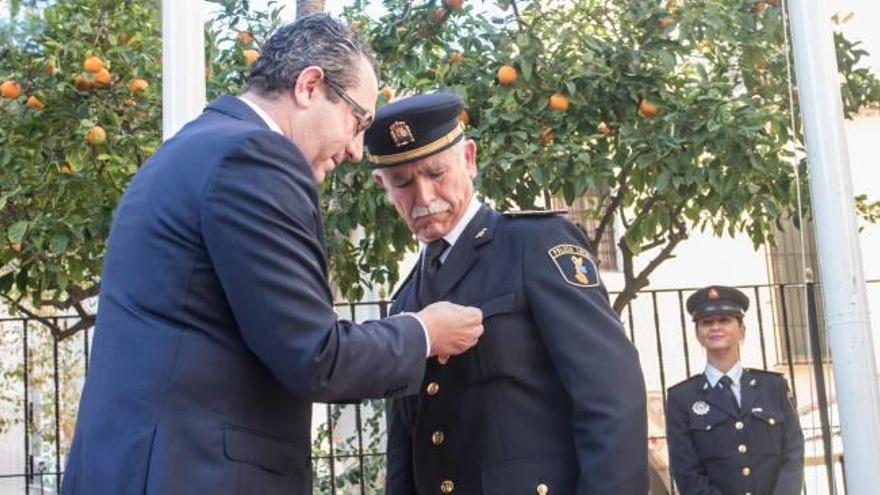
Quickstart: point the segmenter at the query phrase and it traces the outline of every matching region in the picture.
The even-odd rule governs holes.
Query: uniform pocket
[[[476,305],[483,313],[483,318],[486,319],[498,315],[513,312],[515,305],[515,294],[513,291],[491,298]]]
[[[551,458],[527,459],[489,467],[482,473],[482,486],[484,495],[532,495],[536,493],[561,494],[574,494],[577,474],[573,459],[563,457],[557,458]],[[544,485],[546,491],[538,486]]]
[[[750,436],[751,448],[754,453],[761,454],[777,455],[781,453],[782,442],[783,442],[785,419],[781,411],[773,409],[751,410],[752,421],[751,421],[754,431]]]
[[[232,425],[224,424],[224,453],[229,460],[249,464],[279,475],[285,475],[289,473],[305,461],[300,453],[307,451],[308,445],[300,446],[293,442],[276,438],[248,429]]]

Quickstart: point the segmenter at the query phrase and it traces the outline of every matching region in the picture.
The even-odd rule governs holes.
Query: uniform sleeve
[[[804,439],[798,416],[793,403],[787,383],[781,376],[780,398],[785,418],[785,430],[783,452],[783,459],[773,492],[774,495],[796,495],[801,493],[803,484],[804,454]]]
[[[388,436],[386,459],[387,459],[386,472],[386,482],[385,495],[416,495],[414,483],[412,459],[412,441],[411,426],[407,421],[403,410],[405,397],[386,401],[386,417]]]
[[[618,317],[609,304],[606,292],[599,282],[595,267],[585,252],[585,240],[574,225],[563,218],[542,219],[539,230],[530,234],[524,245],[524,285],[526,297],[558,376],[573,402],[572,427],[580,472],[577,484],[577,495],[594,495],[630,493],[646,493],[648,488],[646,399],[644,380],[636,351],[626,337]]]
[[[719,490],[711,486],[702,464],[697,455],[689,430],[688,420],[689,416],[687,405],[676,399],[671,390],[667,397],[666,419],[667,441],[671,471],[679,492],[683,495],[723,495]]]
[[[408,314],[359,324],[338,320],[332,305],[332,295],[328,284],[317,189],[310,169],[301,154],[280,135],[263,130],[249,134],[231,147],[203,193],[201,217],[204,242],[244,342],[291,392],[313,400],[331,400],[389,396],[417,392],[425,366],[425,337],[418,321]]]

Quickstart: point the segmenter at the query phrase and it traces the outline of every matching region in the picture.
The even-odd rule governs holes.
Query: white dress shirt
[[[706,368],[704,372],[710,386],[715,387],[717,386],[720,380],[725,374],[731,378],[732,382],[731,388],[737,401],[738,405],[741,405],[741,379],[743,371],[743,368],[739,360],[731,369],[724,373],[707,363]]]

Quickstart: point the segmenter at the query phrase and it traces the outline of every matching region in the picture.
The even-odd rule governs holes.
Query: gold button
[[[743,476],[747,477],[750,476],[751,472],[750,468],[748,467],[744,467],[741,472]]]
[[[539,495],[546,495],[549,493],[549,489],[547,485],[543,483],[541,483],[537,485],[536,489],[536,493]]]
[[[441,431],[435,431],[432,435],[431,440],[432,438],[432,443],[435,445],[439,445],[443,443],[445,439],[444,433]]]
[[[744,423],[741,421],[737,421],[735,424],[735,429],[738,430],[742,430],[744,427]]]
[[[430,382],[427,386],[426,388],[427,394],[432,396],[437,394],[439,391],[439,384],[435,382]]]
[[[776,421],[774,418],[770,418],[769,421],[768,421],[771,426],[774,425],[775,425]]]
[[[747,446],[744,444],[742,444],[738,446],[738,452],[744,454],[748,451]]]
[[[447,355],[443,355],[445,356],[439,356],[438,355],[437,360],[440,365],[446,365],[449,360],[449,356]]]
[[[444,480],[441,484],[440,489],[443,494],[448,494],[452,493],[454,489],[454,485],[453,481],[449,480]]]

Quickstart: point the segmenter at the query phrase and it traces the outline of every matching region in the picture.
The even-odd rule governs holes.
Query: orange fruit
[[[444,0],[445,5],[451,10],[455,11],[461,9],[462,6],[464,2],[464,0]]]
[[[59,167],[59,171],[63,174],[72,174],[73,170],[71,166],[67,163],[62,163]]]
[[[246,31],[239,31],[238,34],[238,39],[244,44],[249,44],[253,41],[253,37],[252,34]]]
[[[99,86],[108,86],[111,82],[111,76],[110,72],[106,69],[102,67],[94,76],[94,83]]]
[[[461,122],[464,126],[468,126],[470,121],[469,114],[464,110],[460,113],[459,117]]]
[[[555,136],[551,128],[545,127],[540,134],[539,139],[542,145],[546,146],[551,144],[554,142]]]
[[[567,97],[560,93],[553,93],[549,98],[549,106],[552,110],[564,112],[568,110],[569,106],[569,101]]]
[[[513,66],[509,65],[502,65],[497,72],[497,77],[500,84],[504,86],[510,86],[515,83],[518,77],[517,70]]]
[[[26,107],[33,109],[43,109],[45,106],[43,102],[34,96],[29,96],[26,101]]]
[[[93,146],[97,146],[102,144],[106,142],[106,131],[102,127],[97,125],[93,125],[87,132],[86,139],[89,144]]]
[[[138,78],[134,78],[129,82],[128,87],[129,91],[133,93],[142,92],[146,91],[149,86],[148,82],[146,80]]]
[[[644,116],[649,118],[654,117],[660,112],[657,106],[651,102],[645,99],[642,99],[639,104],[638,109],[640,114]]]
[[[606,137],[609,137],[612,133],[612,132],[609,126],[603,121],[598,124],[597,129],[598,131]]]
[[[762,13],[766,10],[767,6],[766,2],[760,1],[755,3],[753,7],[753,11],[757,13]]]
[[[260,54],[257,50],[252,49],[248,49],[243,52],[247,65],[251,65],[258,59]]]
[[[390,102],[394,97],[395,93],[394,92],[391,88],[386,86],[387,87],[383,87],[380,93],[386,102]]]
[[[662,29],[664,29],[674,23],[674,18],[670,16],[665,16],[660,18],[657,22],[658,27]]]
[[[460,64],[463,60],[463,55],[461,52],[455,51],[450,54],[449,60],[451,64]]]
[[[104,64],[102,60],[95,56],[91,56],[86,58],[83,64],[83,68],[88,72],[93,73],[97,73],[104,68]]]
[[[77,75],[74,80],[74,84],[77,90],[85,92],[91,89],[91,83],[85,76],[81,75]]]
[[[21,94],[21,88],[20,84],[16,81],[12,80],[8,80],[0,84],[0,96],[7,99],[14,99],[18,98]]]

